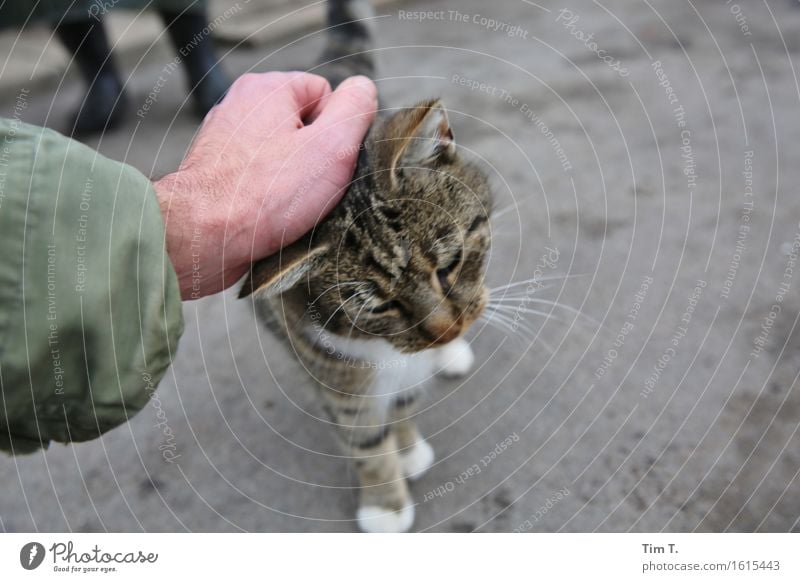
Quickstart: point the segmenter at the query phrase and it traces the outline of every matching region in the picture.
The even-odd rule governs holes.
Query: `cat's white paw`
[[[464,338],[459,338],[447,344],[438,350],[437,357],[440,371],[444,376],[454,378],[466,375],[473,365],[475,358],[473,351],[468,342]]]
[[[413,526],[415,511],[413,504],[409,504],[400,511],[393,511],[389,509],[378,506],[362,506],[357,511],[357,522],[360,530],[367,533],[399,533],[406,532]]]
[[[400,463],[403,472],[406,477],[412,480],[422,476],[425,471],[432,466],[435,458],[435,454],[432,446],[425,440],[421,438],[417,440],[413,446],[399,453]]]

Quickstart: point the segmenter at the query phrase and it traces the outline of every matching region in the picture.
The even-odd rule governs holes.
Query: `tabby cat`
[[[314,381],[324,410],[337,432],[360,480],[360,500],[357,516],[359,529],[369,532],[399,532],[411,529],[415,512],[407,481],[420,475],[433,464],[434,452],[414,425],[415,405],[425,382],[437,373],[455,376],[468,373],[475,357],[463,335],[484,309],[489,298],[484,282],[484,264],[491,240],[488,221],[491,202],[487,177],[475,166],[459,158],[446,110],[439,100],[428,100],[377,118],[364,141],[352,183],[337,207],[310,233],[277,254],[254,264],[239,296],[253,296],[255,310],[271,331],[284,340]],[[371,12],[365,0],[329,1],[329,37],[322,70],[334,85],[349,75],[374,72],[368,48],[370,32],[365,20]]]

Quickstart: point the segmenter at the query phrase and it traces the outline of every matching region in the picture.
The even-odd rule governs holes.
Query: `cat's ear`
[[[283,248],[277,253],[266,258],[252,265],[250,273],[240,291],[239,298],[243,298],[253,294],[269,296],[277,295],[290,289],[300,282],[304,277],[316,268],[328,249],[328,245],[311,245],[308,237],[304,237],[298,241]]]
[[[403,139],[399,140],[399,147],[394,157],[392,165],[392,176],[397,170],[407,167],[414,167],[427,166],[441,159],[451,160],[455,154],[455,141],[446,110],[440,100],[433,100],[421,104],[410,111],[404,133]]]

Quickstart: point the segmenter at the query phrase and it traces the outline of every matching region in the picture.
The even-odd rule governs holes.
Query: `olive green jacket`
[[[0,449],[14,453],[32,452],[53,442],[88,441],[126,421],[145,406],[174,356],[183,325],[180,295],[176,276],[165,251],[163,220],[151,181],[133,167],[105,158],[86,146],[51,131],[9,119],[0,119]]]

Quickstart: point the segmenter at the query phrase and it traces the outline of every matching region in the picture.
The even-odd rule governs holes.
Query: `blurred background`
[[[514,334],[478,325],[468,336],[479,359],[475,373],[464,381],[433,384],[419,423],[438,453],[437,464],[414,485],[418,531],[800,531],[800,412],[798,335],[800,220],[800,92],[796,59],[800,50],[800,4],[790,0],[644,0],[376,2],[378,85],[385,107],[399,107],[437,94],[445,100],[461,151],[482,163],[492,177],[496,198],[489,280],[493,286],[529,279],[537,272],[566,277],[536,296],[544,316],[526,314]],[[303,373],[232,292],[183,305],[187,325],[175,363],[148,409],[101,439],[24,457],[0,457],[0,531],[354,531],[355,482],[326,425],[312,418],[313,399]],[[102,19],[129,107],[112,129],[80,137],[85,143],[154,177],[176,169],[199,124],[198,99],[187,94],[191,71],[175,62],[176,48],[156,10],[123,10],[111,0],[92,4],[91,18]],[[204,89],[213,97],[215,86],[246,72],[313,68],[323,45],[324,3],[272,0],[209,0],[206,16],[221,76]],[[5,20],[0,9],[0,114],[72,134],[86,88],[79,64],[46,22]]]

